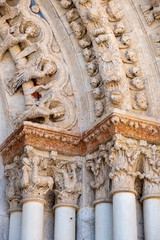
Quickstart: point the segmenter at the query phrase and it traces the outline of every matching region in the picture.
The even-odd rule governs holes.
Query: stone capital
[[[30,146],[26,146],[24,149],[24,154],[22,158],[22,171],[21,186],[23,199],[30,198],[39,198],[44,199],[47,193],[53,191],[53,186],[54,182],[53,177],[49,176],[47,171],[42,164],[43,156],[41,156],[37,155],[34,148]]]
[[[17,156],[13,159],[13,163],[9,164],[8,163],[5,167],[5,175],[9,182],[6,189],[6,197],[10,206],[10,211],[17,209],[21,210],[21,201],[22,197],[21,186],[21,178],[22,176],[20,160],[19,156]]]
[[[109,175],[109,167],[106,162],[105,160],[106,156],[106,148],[105,144],[101,144],[99,147],[98,151],[96,151],[90,154],[87,154],[86,159],[86,168],[93,173],[94,179],[90,184],[93,189],[95,189],[95,201],[102,200],[102,199],[109,200],[109,184],[110,186],[109,180],[110,182]]]
[[[54,170],[55,188],[54,192],[55,194],[55,203],[58,204],[62,204],[77,205],[78,198],[79,198],[82,192],[81,172],[82,164],[81,162],[71,161],[73,162],[66,160],[58,160],[56,161],[55,162]]]
[[[112,188],[111,195],[112,195],[117,192],[131,192],[136,193],[134,189],[135,180],[138,175],[142,174],[136,170],[137,161],[137,157],[136,153],[138,146],[138,141],[133,139],[124,137],[119,134],[117,134],[114,136],[112,141],[107,143],[106,148],[108,152],[108,156],[107,161],[110,167],[111,167],[111,171],[109,175],[112,180]]]

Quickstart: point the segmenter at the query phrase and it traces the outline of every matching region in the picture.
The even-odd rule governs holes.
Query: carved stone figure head
[[[138,106],[141,110],[147,110],[148,107],[146,95],[142,92],[138,93],[136,95],[136,102]]]
[[[123,96],[121,92],[119,91],[115,91],[111,93],[110,99],[112,104],[119,106],[121,105],[123,100]]]
[[[119,36],[123,34],[125,30],[125,26],[123,22],[121,22],[123,21],[119,22],[116,24],[115,24],[114,28],[114,32],[116,36]]]
[[[91,81],[91,86],[94,88],[98,87],[100,83],[100,79],[95,77],[96,78],[92,78]]]
[[[37,37],[40,33],[40,28],[34,23],[30,21],[28,22],[22,22],[21,26],[20,27],[20,32],[25,34],[29,37],[33,38]]]
[[[107,11],[109,15],[112,19],[110,20],[114,21],[117,20],[115,21],[119,21],[122,17],[121,13],[118,7],[117,8],[117,3],[116,5],[115,1],[110,1],[108,4]]]
[[[143,90],[144,88],[144,83],[142,78],[136,77],[134,78],[130,81],[131,85],[135,87],[135,88],[139,90]]]
[[[128,50],[126,54],[127,60],[134,63],[137,62],[138,58],[137,60],[137,55],[135,51],[131,49],[129,50]]]

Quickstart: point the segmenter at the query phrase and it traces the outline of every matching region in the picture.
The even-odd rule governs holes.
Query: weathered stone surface
[[[54,240],[52,208],[62,205],[79,209],[77,216],[77,240],[94,240],[94,216],[92,205],[112,201],[114,194],[121,192],[128,192],[137,196],[132,199],[137,199],[137,217],[138,239],[142,240],[147,232],[153,238],[150,229],[143,231],[149,222],[147,218],[143,220],[142,212],[148,214],[146,210],[142,210],[139,201],[143,202],[153,198],[160,199],[160,84],[159,80],[160,54],[160,0],[109,0],[37,0],[33,1],[27,0],[12,1],[8,0],[0,0],[0,114],[1,118],[0,129],[0,149],[3,159],[0,164],[0,220],[1,224],[0,239],[8,240],[8,228],[9,220],[7,199],[11,210],[20,209],[24,199],[28,198],[37,199],[45,204],[44,231],[44,240]]]

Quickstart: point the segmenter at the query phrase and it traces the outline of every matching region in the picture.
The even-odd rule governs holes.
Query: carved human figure
[[[76,206],[78,198],[80,195],[82,191],[82,184],[80,180],[78,178],[78,172],[77,172],[79,167],[77,163],[70,163],[64,162],[66,163],[62,163],[60,167],[58,167],[57,172],[58,176],[56,177],[55,178],[55,183],[56,187],[55,191],[56,197],[56,202],[59,203],[63,202],[64,203],[75,204]]]
[[[16,34],[17,27],[16,26],[12,27],[10,27],[7,33],[7,35],[2,44],[0,44],[0,59],[1,61],[4,54],[9,48],[14,46],[20,43],[24,43],[26,46],[30,46],[31,44],[31,42],[27,39],[30,38],[35,38],[40,34],[40,30],[37,25],[32,22],[22,22],[20,28],[18,32],[18,34]]]
[[[150,0],[150,4],[145,4],[141,6],[142,10],[144,14],[148,25],[151,25],[154,21],[156,19],[160,19],[160,1],[158,0]]]
[[[45,194],[49,191],[52,191],[54,182],[52,177],[48,176],[43,176],[43,174],[41,174],[41,170],[40,157],[35,155],[33,156],[28,158],[26,157],[23,158],[22,163],[23,163],[22,172],[21,187],[22,189],[23,197],[40,197],[44,198]]]
[[[121,20],[122,16],[119,8],[118,8],[116,3],[114,2],[116,1],[109,1],[109,3],[107,5],[107,11],[110,17],[109,16],[109,20],[115,22],[113,21],[117,21]]]
[[[86,166],[87,170],[92,171],[92,172],[94,176],[94,181],[90,184],[92,188],[96,189],[95,190],[95,196],[96,200],[104,199],[106,200],[109,196],[109,184],[108,171],[109,169],[106,162],[105,161],[105,153],[106,155],[105,149],[105,145],[102,144],[99,148],[99,151],[91,154],[88,154],[86,157]]]
[[[10,206],[10,209],[21,208],[20,202],[22,198],[21,193],[21,177],[20,164],[17,164],[18,161],[16,160],[18,159],[17,156],[14,158],[14,162],[5,166],[5,175],[9,181],[9,182],[6,189],[6,196]]]

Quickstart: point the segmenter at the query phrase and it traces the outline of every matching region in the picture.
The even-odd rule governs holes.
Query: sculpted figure
[[[22,172],[21,186],[23,194],[23,196],[27,197],[31,196],[40,197],[47,193],[47,192],[52,190],[54,182],[53,183],[53,178],[48,176],[44,176],[40,174],[41,170],[40,157],[35,155],[36,156],[31,156],[28,158],[24,157],[22,161],[23,165]]]
[[[40,30],[37,25],[32,22],[26,22],[28,23],[23,22],[20,27],[20,31],[14,37],[15,30],[16,32],[16,27],[11,27],[8,32],[6,38],[5,38],[3,43],[1,44],[0,45],[0,59],[1,61],[4,54],[9,48],[14,46],[20,43],[24,43],[27,46],[31,45],[30,40],[29,42],[28,38],[34,38],[38,36],[40,32]]]
[[[121,36],[125,31],[125,26],[123,22],[121,21],[117,23],[116,23],[114,27],[114,33],[116,37],[119,36]]]
[[[41,175],[40,172],[40,158],[38,156],[34,156],[32,159],[32,167],[31,180],[34,185],[34,187],[37,186],[35,187],[40,187],[45,188],[45,192],[49,192],[47,191],[52,190],[54,182],[52,177],[46,176]]]
[[[123,100],[123,96],[121,92],[119,91],[113,91],[111,94],[110,99],[112,104],[117,106],[121,105]]]
[[[131,39],[129,35],[130,34],[124,34],[118,38],[119,42],[118,40],[119,48],[122,49],[129,48],[131,44]]]
[[[20,165],[16,163],[19,161],[16,161],[20,159],[16,156],[14,159],[14,162],[5,166],[5,175],[9,181],[9,182],[6,189],[6,196],[10,206],[10,209],[19,208],[20,206],[20,202],[22,197],[21,196],[21,172],[19,166]]]
[[[116,3],[114,2],[116,1],[110,1],[107,5],[107,11],[110,17],[109,20],[114,22],[117,21],[121,20],[122,16],[120,11],[119,8],[118,8]]]
[[[125,54],[122,58],[123,62],[126,63],[131,64],[136,63],[138,59],[137,60],[137,55],[135,51],[131,49],[127,51],[126,52]]]
[[[143,12],[146,19],[148,25],[151,25],[154,21],[156,19],[160,19],[160,0],[150,0],[150,4],[145,4],[141,6]]]
[[[106,152],[105,145],[101,144],[99,147],[99,151],[91,154],[88,154],[86,157],[86,166],[87,170],[92,171],[92,172],[94,176],[94,181],[93,181],[90,183],[91,187],[95,189],[96,190],[95,195],[96,193],[96,200],[101,199],[106,199],[108,196],[109,188],[109,184],[108,179],[109,181],[108,174],[108,169],[106,161],[105,163],[105,158]]]
[[[58,175],[59,174],[59,178],[58,176],[55,178],[55,182],[56,186],[55,192],[58,204],[60,202],[66,202],[66,201],[73,204],[77,204],[77,200],[81,193],[82,189],[82,184],[79,179],[77,170],[82,168],[76,163],[65,163],[60,166],[60,167],[57,171]]]
[[[95,103],[95,114],[97,117],[101,117],[104,111],[104,105],[102,101],[101,100],[97,100]]]
[[[135,97],[136,103],[138,108],[142,110],[147,110],[148,106],[148,103],[147,98],[144,92],[140,92],[138,93],[137,93]],[[137,106],[133,107],[136,108],[136,107]]]
[[[21,68],[20,69],[8,83],[7,86],[11,94],[15,94],[15,93],[22,84],[26,82],[33,80],[31,79],[35,79],[37,80],[43,78],[48,75],[54,75],[57,70],[56,64],[52,61],[41,59],[37,61],[31,61],[26,64],[26,66],[24,66]],[[39,88],[43,88],[42,84]],[[37,88],[34,88],[34,92],[36,89]]]
[[[71,26],[74,32],[75,36],[77,39],[81,39],[84,35],[86,31],[86,29],[83,25],[83,23],[74,21],[71,23]]]
[[[66,9],[70,7],[72,4],[72,0],[61,0],[60,3],[62,7]]]
[[[138,90],[143,90],[144,88],[144,83],[143,79],[139,77],[134,77],[136,78],[133,78],[130,82],[133,87]]]

